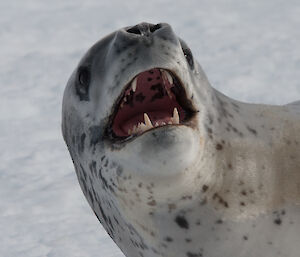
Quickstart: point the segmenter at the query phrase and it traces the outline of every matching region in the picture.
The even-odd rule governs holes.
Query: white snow
[[[213,86],[224,93],[234,98],[245,101],[279,104],[300,100],[300,2],[296,0],[253,0],[249,1],[227,0],[142,1],[138,0],[129,1],[115,0],[104,1],[94,0],[41,1],[35,0],[0,0],[0,164],[0,257],[33,257],[38,256],[57,257],[94,256],[117,257],[123,256],[103,229],[84,198],[76,178],[72,163],[61,135],[60,127],[62,94],[68,78],[83,54],[93,43],[110,32],[124,26],[137,24],[142,21],[157,23],[162,21],[170,23],[175,31],[189,44],[196,58],[202,65]]]

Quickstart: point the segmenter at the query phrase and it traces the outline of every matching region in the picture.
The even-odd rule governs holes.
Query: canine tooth
[[[136,78],[132,81],[131,86],[131,87],[134,93],[136,91],[137,83],[137,78]]]
[[[179,116],[177,108],[175,107],[173,111],[173,115],[172,120],[174,124],[179,124]]]
[[[164,81],[168,81],[171,86],[173,83],[173,79],[169,72],[168,72],[164,70],[160,69],[160,71],[162,75],[162,77]],[[165,88],[169,97],[172,99],[172,95],[170,90],[169,88],[165,86]]]
[[[166,123],[164,122],[162,122],[162,125],[166,125]]]
[[[171,85],[173,84],[173,79],[171,75],[167,70],[165,73],[168,80]]]
[[[153,126],[149,117],[147,114],[148,113],[144,113],[144,117],[145,125],[148,127],[152,128]]]
[[[160,69],[160,70],[162,74],[164,79],[165,79],[166,81],[167,79],[170,84],[171,86],[173,83],[173,79],[171,75],[168,71]]]
[[[131,129],[128,129],[128,134],[131,135],[132,134],[131,131],[132,133]]]
[[[168,80],[168,78],[165,70],[161,69],[160,70],[160,71],[162,75],[162,77],[164,81]]]
[[[159,123],[157,122],[155,122],[155,127],[159,126]]]

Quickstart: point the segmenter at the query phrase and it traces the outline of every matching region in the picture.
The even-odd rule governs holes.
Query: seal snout
[[[142,43],[144,46],[149,47],[155,45],[155,39],[160,39],[167,42],[174,44],[176,47],[179,43],[178,38],[174,32],[173,32],[172,28],[169,24],[165,23],[163,23],[153,24],[144,22],[139,24],[121,29],[118,34],[118,35],[123,43],[128,42],[132,43],[130,44],[137,43]]]

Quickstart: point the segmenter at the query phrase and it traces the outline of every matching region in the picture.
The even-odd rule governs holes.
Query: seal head
[[[238,256],[242,257],[259,256],[296,256],[300,250],[296,240],[300,227],[299,213],[300,193],[300,153],[299,149],[300,137],[299,105],[289,105],[282,107],[245,104],[226,97],[211,87],[201,67],[195,60],[187,44],[175,34],[170,26],[164,23],[156,24],[142,23],[134,26],[123,28],[107,36],[91,47],[81,60],[68,82],[64,95],[62,129],[64,137],[71,155],[81,188],[91,207],[107,232],[127,257],[167,257]],[[281,238],[290,238],[287,243]]]

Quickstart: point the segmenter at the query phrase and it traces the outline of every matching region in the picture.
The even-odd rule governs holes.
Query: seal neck
[[[215,195],[221,195],[228,204],[224,209],[228,209],[231,216],[233,211],[236,216],[253,215],[276,208],[280,208],[285,202],[300,203],[300,132],[300,122],[299,115],[289,106],[278,106],[242,103],[229,98],[215,90],[213,98],[213,110],[208,110],[205,126],[207,137],[203,159],[205,162],[199,172],[209,188],[211,193]],[[220,204],[216,202],[216,207]]]

